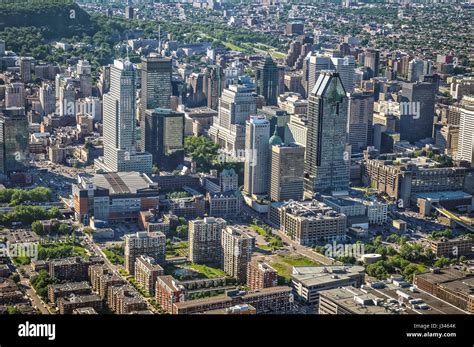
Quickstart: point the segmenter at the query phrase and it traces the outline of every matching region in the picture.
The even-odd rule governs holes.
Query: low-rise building
[[[50,277],[55,278],[59,280],[82,281],[88,279],[88,270],[90,266],[104,263],[103,259],[99,257],[92,256],[87,258],[75,257],[65,258],[53,260],[49,262],[49,273]]]
[[[173,305],[178,302],[181,302],[185,300],[185,295],[186,291],[183,285],[182,285],[175,279],[171,276],[167,275],[168,276],[158,276],[156,284],[156,302],[165,312],[170,313],[175,313]]]
[[[97,311],[101,311],[103,308],[103,301],[98,295],[92,294],[90,295],[72,295],[68,297],[62,297],[58,299],[59,314],[72,314],[75,309],[88,307],[92,307]]]
[[[91,294],[92,288],[90,284],[86,280],[81,282],[70,282],[62,284],[53,284],[48,286],[48,298],[51,303],[56,304],[57,300],[62,297],[68,297],[72,295],[80,295]]]

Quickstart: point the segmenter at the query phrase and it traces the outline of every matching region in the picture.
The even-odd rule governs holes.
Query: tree
[[[437,267],[441,268],[446,266],[450,264],[450,260],[447,258],[443,256],[437,260],[436,261],[434,264],[435,267]]]
[[[213,143],[211,139],[203,136],[193,137],[195,136],[189,136],[185,138],[184,145],[186,155],[196,162],[197,169],[202,172],[208,172],[214,165],[217,158],[219,146],[217,144]]]
[[[31,225],[32,230],[38,235],[43,235],[44,231],[43,224],[39,221],[34,221]]]

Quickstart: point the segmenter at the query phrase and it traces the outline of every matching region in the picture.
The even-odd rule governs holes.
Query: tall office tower
[[[354,87],[355,65],[355,61],[353,56],[348,56],[343,58],[331,56],[327,54],[316,53],[309,58],[308,85],[308,93],[311,92],[321,72],[328,70],[332,70],[339,73],[340,78],[347,93],[348,92],[352,92]]]
[[[365,51],[364,56],[364,66],[368,68],[370,77],[377,77],[379,73],[380,58],[380,54],[379,50],[371,49],[369,49]]]
[[[351,93],[348,102],[349,115],[348,130],[349,143],[351,146],[352,153],[362,153],[371,142],[371,138],[373,119],[374,97],[372,93]]]
[[[24,170],[28,163],[28,121],[26,116],[24,107],[7,107],[0,112],[0,173],[5,174],[11,172]]]
[[[246,283],[247,278],[248,266],[251,259],[255,239],[237,228],[228,226],[222,232],[221,240],[222,248],[222,268],[228,275],[236,279],[238,283]]]
[[[56,102],[55,93],[54,89],[51,84],[49,84],[43,83],[39,90],[39,97],[42,108],[42,114],[43,116],[48,115],[55,112],[56,110]]]
[[[221,239],[222,231],[226,226],[226,221],[221,218],[208,217],[203,219],[198,219],[189,221],[189,226],[188,230],[189,238],[189,248],[188,257],[189,261],[198,264],[220,264],[222,256],[222,250]]]
[[[32,69],[32,64],[34,60],[32,57],[21,57],[20,60],[20,74],[21,78],[24,83],[30,82],[32,79],[31,71]]]
[[[421,82],[409,83],[404,83],[402,89],[402,100],[400,110],[400,139],[414,143],[420,140],[433,137],[433,126],[435,114],[435,99],[437,87],[436,83],[425,81]]]
[[[59,87],[59,97],[58,101],[59,105],[59,116],[76,116],[75,108],[76,92],[73,83],[72,79],[67,78]]]
[[[138,153],[136,150],[136,136],[135,117],[136,107],[135,70],[132,63],[128,61],[115,60],[113,66],[111,66],[111,80],[110,91],[103,96],[103,127],[104,149],[104,156],[96,160],[95,163],[96,169],[107,172],[130,171],[135,171],[147,173],[151,173],[152,165],[152,155],[148,153]]]
[[[20,82],[14,82],[12,83],[7,85],[5,91],[5,107],[25,107],[25,92],[24,83]]]
[[[125,267],[129,274],[133,276],[135,269],[135,262],[138,257],[142,255],[152,257],[159,264],[163,264],[165,260],[166,241],[166,237],[161,231],[153,232],[140,231],[134,234],[125,235],[125,247],[124,251]]]
[[[207,106],[214,110],[218,110],[218,103],[225,85],[225,76],[223,70],[220,65],[212,65],[207,68],[207,79],[206,84]]]
[[[142,134],[141,138],[143,150],[152,155],[153,159],[153,163],[157,165],[160,170],[171,171],[184,162],[184,113],[176,112],[169,109],[156,108],[146,110],[142,123],[141,130]]]
[[[415,58],[409,62],[408,67],[408,74],[407,78],[409,82],[413,82],[420,81],[423,75],[425,75],[425,66],[424,61],[420,59]]]
[[[268,194],[269,153],[270,123],[264,116],[251,116],[250,120],[246,121],[245,146],[247,157],[244,164],[244,192],[250,195],[264,195]]]
[[[189,77],[188,84],[189,82],[189,91],[190,89],[189,95],[187,99],[187,105],[190,107],[199,107],[204,106],[207,102],[207,98],[205,92],[205,75],[201,73],[192,73]]]
[[[245,148],[245,125],[250,116],[256,114],[256,99],[251,88],[241,85],[231,85],[223,91],[219,104],[219,112],[218,117],[214,119],[213,125],[209,128],[209,135],[214,142],[218,144],[227,152],[235,156],[239,156]]]
[[[92,95],[92,82],[91,67],[90,63],[86,60],[79,60],[76,67],[76,72],[80,82],[80,91],[81,97],[87,97]]]
[[[305,194],[312,197],[316,192],[348,190],[349,182],[349,170],[350,156],[346,149],[347,141],[346,132],[348,117],[348,103],[347,96],[338,73],[326,72],[321,74],[309,97],[308,114],[308,125],[305,165]]]
[[[0,40],[0,57],[2,57],[6,54],[5,53],[6,44],[4,40]]]
[[[106,65],[102,67],[102,69],[99,80],[98,85],[99,90],[101,95],[105,95],[104,94],[109,92],[110,90],[110,71],[111,65]],[[143,70],[143,63],[142,65],[142,72]],[[143,80],[143,75],[142,77],[142,82]]]
[[[304,186],[304,160],[305,148],[296,144],[283,144],[273,137],[278,136],[274,134],[270,140],[271,149],[270,180],[270,185],[269,194],[272,201],[286,201],[291,199],[298,201],[303,198]]]
[[[278,66],[268,54],[264,61],[259,64],[256,70],[256,91],[258,95],[262,95],[265,99],[267,105],[277,105],[277,100],[279,89],[280,74]]]
[[[134,17],[134,8],[131,6],[126,6],[125,11],[125,18],[128,19],[133,19]]]
[[[141,59],[142,64],[141,75],[141,109],[140,120],[144,116],[147,109],[163,108],[167,109],[171,108],[172,80],[172,60],[155,53]]]
[[[467,161],[471,163],[471,167],[474,162],[474,119],[474,96],[464,96],[461,101],[461,105],[460,110],[461,116],[459,133],[458,148],[458,159]]]

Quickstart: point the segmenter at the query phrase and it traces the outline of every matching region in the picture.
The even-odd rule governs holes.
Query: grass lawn
[[[252,224],[250,225],[252,229],[260,235],[263,236],[267,236],[267,232],[262,228],[256,225],[256,224]]]
[[[316,266],[321,264],[308,258],[301,256],[291,257],[278,255],[273,257],[272,257],[270,261],[270,265],[275,268],[282,280],[281,282],[289,282],[292,271],[292,266]]]
[[[200,264],[186,264],[188,265],[183,265],[183,267],[195,270],[196,271],[206,278],[210,278],[225,277],[226,273],[222,270],[218,268],[214,268],[206,265]]]

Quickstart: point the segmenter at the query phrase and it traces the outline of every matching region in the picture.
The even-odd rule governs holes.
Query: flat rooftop
[[[441,201],[448,200],[473,199],[471,198],[474,197],[470,194],[462,191],[442,191],[438,192],[431,192],[417,193],[416,196],[427,200]]]
[[[157,190],[157,185],[145,174],[137,172],[119,172],[115,173],[95,174],[92,179],[92,181],[97,187],[109,190],[111,194],[127,194],[131,193],[134,194],[138,191],[143,190],[149,188],[156,188]]]

